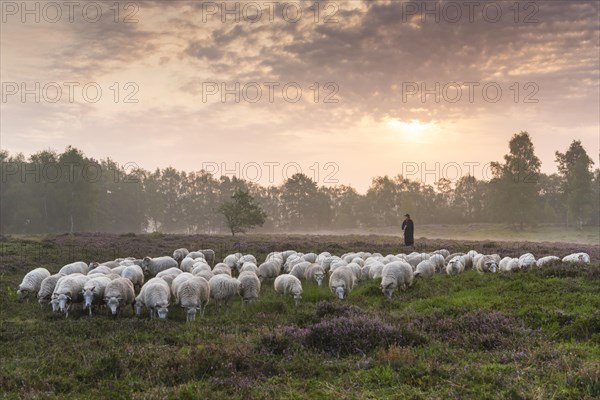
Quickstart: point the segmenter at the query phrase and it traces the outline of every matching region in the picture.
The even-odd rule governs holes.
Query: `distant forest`
[[[375,176],[366,194],[360,194],[350,186],[321,187],[305,174],[295,174],[280,185],[266,187],[231,176],[216,177],[204,171],[186,173],[170,167],[152,172],[120,166],[110,159],[98,160],[87,157],[78,149],[69,146],[62,154],[51,150],[41,151],[26,158],[21,154],[10,155],[7,151],[1,150],[0,233],[37,233],[93,231],[102,232],[227,233],[225,219],[218,211],[220,205],[229,200],[237,188],[248,191],[267,214],[267,220],[260,230],[274,232],[305,232],[366,227],[370,228],[400,226],[404,213],[409,213],[418,224],[450,224],[488,222],[505,222],[520,230],[527,226],[547,223],[578,227],[585,225],[600,225],[600,172],[579,142],[574,140],[565,152],[556,151],[557,172],[550,175],[540,173],[541,164],[535,153],[530,137],[525,131],[513,136],[503,162],[492,163],[493,178],[488,181],[465,175],[453,183],[444,178],[431,185],[397,176]]]

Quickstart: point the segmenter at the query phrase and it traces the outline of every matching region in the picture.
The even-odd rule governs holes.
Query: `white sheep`
[[[312,253],[305,253],[302,257],[303,260],[308,262],[311,263],[311,264],[316,262],[317,258],[318,257],[316,253],[310,252]]]
[[[488,272],[495,273],[498,271],[498,265],[495,258],[489,255],[482,255],[481,257],[477,257],[476,270],[480,273],[484,273]]]
[[[382,272],[385,265],[383,262],[379,261],[374,261],[376,262],[370,263],[369,276],[370,279],[377,279],[381,277],[382,276]]]
[[[199,262],[195,264],[194,263],[194,267],[191,272],[194,275],[196,275],[202,271],[212,272],[212,271],[211,267],[207,264],[203,262]]]
[[[235,268],[237,263],[237,262],[242,255],[240,253],[237,253],[228,255],[223,259],[222,263],[227,265],[231,269]]]
[[[21,283],[18,287],[17,293],[20,298],[25,298],[31,293],[35,294],[39,292],[43,280],[51,275],[47,269],[43,268],[35,268],[26,274],[23,279]]]
[[[250,262],[245,262],[240,269],[239,271],[240,275],[242,272],[249,271],[255,274],[256,276],[258,273],[258,268],[254,263]]]
[[[239,284],[239,280],[230,276],[226,274],[219,274],[212,277],[209,282],[210,292],[210,296],[214,299],[218,308],[222,304],[227,305],[230,299],[234,297],[238,292]]]
[[[172,275],[176,276],[184,272],[180,269],[176,267],[173,267],[166,270],[164,270],[158,273],[155,277],[160,278],[167,275]]]
[[[77,273],[82,273],[80,274],[86,275],[89,271],[89,266],[85,262],[79,261],[77,262],[71,263],[63,266],[59,271],[59,273],[66,275]]]
[[[103,275],[109,274],[113,272],[111,268],[105,265],[97,265],[96,267],[89,269],[88,274],[87,272],[88,277],[90,274],[105,274]]]
[[[175,277],[172,282],[170,286],[170,291],[176,305],[178,302],[177,294],[179,286],[184,282],[190,279],[196,277],[192,274],[187,272],[183,272]]]
[[[356,276],[352,269],[347,266],[335,269],[330,276],[329,281],[329,285],[330,291],[336,295],[340,299],[344,299],[354,287],[356,283]]]
[[[589,264],[590,262],[590,258],[589,254],[582,252],[578,252],[580,253],[575,253],[565,256],[562,260],[563,262],[576,263],[580,263]]]
[[[168,308],[170,304],[171,291],[168,284],[161,278],[151,278],[143,287],[135,301],[136,315],[140,317],[142,309],[144,306],[148,308],[150,312],[150,318],[153,319],[157,317],[160,319],[166,319],[168,312]]]
[[[425,254],[418,254],[414,255],[409,255],[406,260],[406,262],[410,264],[413,269],[414,270],[419,263],[425,260],[429,260],[429,256]]]
[[[432,252],[431,255],[435,255],[438,254],[445,258],[450,255],[450,254],[449,250],[445,249],[440,249]]]
[[[182,271],[187,272],[191,272],[193,269],[194,264],[197,262],[196,259],[189,257],[185,257],[180,263],[179,267]]]
[[[135,293],[133,285],[129,279],[120,277],[122,278],[115,279],[110,282],[105,289],[104,298],[106,305],[110,309],[113,316],[116,316],[119,310],[123,307],[134,304],[135,300]]]
[[[426,278],[431,277],[435,274],[436,270],[436,266],[430,259],[428,260],[424,260],[419,263],[416,267],[414,273],[414,277],[420,276]]]
[[[214,275],[211,270],[199,270],[195,269],[192,273],[194,276],[198,277],[202,277],[209,281]]]
[[[306,280],[311,281],[313,280],[316,281],[318,286],[321,286],[326,273],[324,269],[320,264],[316,263],[312,263],[307,269],[305,272],[305,276]]]
[[[255,301],[259,296],[261,287],[261,283],[258,277],[255,272],[249,271],[242,271],[238,277],[239,285],[238,290],[239,294],[242,298],[243,304],[251,303]]]
[[[434,264],[435,270],[436,272],[440,272],[444,268],[445,260],[443,255],[441,254],[432,254],[428,261],[432,262],[433,266]]]
[[[210,287],[208,281],[202,277],[194,277],[185,281],[178,287],[176,296],[179,300],[180,304],[184,309],[186,314],[186,322],[194,321],[197,311],[200,311],[202,317],[204,314],[205,310],[210,298]]]
[[[163,256],[161,257],[152,258],[148,257],[145,257],[142,262],[142,268],[145,274],[154,277],[160,272],[174,267],[178,267],[179,265],[177,261],[171,257],[167,256]]]
[[[463,272],[465,268],[465,266],[463,262],[463,257],[465,256],[455,256],[455,257],[449,260],[446,266],[445,270],[447,275],[455,275],[459,274]]]
[[[296,307],[301,302],[302,296],[303,291],[301,281],[294,276],[287,274],[282,274],[277,277],[274,282],[274,288],[276,292],[285,295],[292,294]]]
[[[307,261],[303,261],[294,265],[290,271],[289,274],[294,276],[301,280],[303,280],[307,277],[305,275],[307,270],[311,264],[311,263]]]
[[[546,256],[540,258],[536,261],[536,265],[537,267],[541,267],[549,263],[562,260],[559,257],[555,256]]]
[[[138,288],[138,290],[143,286],[144,282],[144,274],[142,268],[139,266],[134,264],[126,267],[122,272],[121,276],[130,280],[134,286],[134,288]]]
[[[518,258],[514,258],[506,257],[501,261],[499,269],[502,272],[516,272],[520,270],[519,266],[519,262]],[[505,259],[508,258],[508,260]]]
[[[396,288],[400,288],[403,290],[412,285],[414,277],[414,273],[411,265],[406,262],[400,261],[397,261],[386,264],[382,272],[382,280],[380,286],[383,294],[390,300]]]
[[[117,266],[119,267],[112,268],[111,271],[116,274],[121,275],[121,274],[127,266]]]
[[[59,311],[64,313],[67,318],[69,310],[73,304],[81,303],[83,300],[83,289],[85,284],[89,278],[81,273],[74,273],[61,277],[58,281],[52,296],[57,302]]]
[[[245,263],[249,262],[256,265],[257,264],[257,260],[254,256],[250,254],[247,254],[242,256],[237,260],[236,264],[236,268],[239,274],[241,268]]]
[[[202,258],[200,259],[205,259],[205,256],[203,252],[201,251],[192,251],[186,256],[193,259],[197,259]]]
[[[105,276],[100,276],[98,277],[89,279],[85,284],[83,288],[82,294],[84,299],[83,310],[89,309],[89,316],[92,316],[92,306],[98,306],[104,303],[104,296],[105,290],[108,285],[111,281],[111,279]]]
[[[521,255],[518,260],[519,269],[526,271],[527,270],[533,266],[536,266],[536,260],[534,256],[530,253],[526,253],[522,255]]]
[[[230,268],[228,264],[222,263],[217,263],[211,272],[215,275],[223,274],[227,275],[232,276],[232,268]]]
[[[180,249],[176,249],[173,253],[173,259],[174,259],[179,262],[185,258],[189,253],[189,250],[185,248],[178,248]]]
[[[274,279],[279,275],[281,267],[276,262],[272,261],[268,261],[263,263],[258,267],[258,271],[257,275],[261,281],[269,279]]]
[[[37,294],[38,302],[40,305],[44,305],[49,304],[58,281],[60,278],[66,276],[62,274],[58,273],[49,276],[44,279],[41,283],[40,288]]]

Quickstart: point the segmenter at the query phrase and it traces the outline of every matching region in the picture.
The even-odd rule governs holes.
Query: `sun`
[[[394,118],[389,118],[386,122],[387,126],[391,128],[402,132],[409,136],[413,137],[417,137],[424,132],[429,128],[430,124],[424,123],[416,119],[408,121],[402,121],[398,119]]]

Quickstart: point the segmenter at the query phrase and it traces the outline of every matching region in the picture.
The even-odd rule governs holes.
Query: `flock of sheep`
[[[293,296],[296,306],[300,303],[303,291],[302,282],[313,281],[320,286],[328,274],[330,291],[342,300],[361,282],[371,279],[381,279],[381,292],[390,299],[396,289],[405,289],[412,285],[415,277],[427,278],[441,272],[451,276],[462,273],[466,269],[474,269],[481,273],[512,272],[537,267],[556,261],[579,263],[590,263],[590,256],[585,253],[573,253],[562,258],[550,256],[537,259],[530,253],[523,254],[519,258],[501,257],[497,254],[485,255],[472,250],[466,253],[450,253],[446,248],[429,253],[391,254],[384,256],[378,253],[358,252],[336,256],[329,253],[302,253],[291,250],[269,253],[260,265],[253,255],[237,253],[228,255],[215,265],[215,252],[210,249],[192,251],[182,248],[174,251],[173,256],[138,259],[131,257],[101,263],[93,262],[89,264],[80,261],[65,265],[54,275],[44,268],[37,268],[26,274],[17,292],[21,298],[35,292],[41,306],[51,304],[53,312],[67,315],[77,303],[91,315],[102,306],[106,306],[114,316],[130,305],[138,317],[147,308],[151,318],[166,319],[171,304],[179,304],[184,308],[187,321],[193,321],[198,311],[202,316],[211,298],[218,307],[224,306],[238,294],[246,304],[259,298],[262,283],[272,280],[276,293]]]

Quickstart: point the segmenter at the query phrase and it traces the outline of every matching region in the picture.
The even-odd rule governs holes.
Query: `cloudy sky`
[[[216,173],[238,174],[247,179],[276,184],[299,169],[322,184],[350,184],[362,192],[370,185],[372,176],[403,174],[409,178],[430,181],[472,172],[478,177],[489,178],[488,161],[501,161],[512,135],[526,129],[531,135],[544,172],[555,172],[554,151],[564,151],[573,139],[579,139],[598,165],[600,142],[600,67],[599,2],[553,1],[493,2],[434,1],[422,2],[381,1],[275,2],[134,1],[118,3],[84,2],[69,7],[63,2],[31,2],[26,10],[21,2],[2,1],[1,48],[1,148],[29,155],[46,147],[61,151],[70,144],[99,159],[108,156],[121,163],[131,162],[147,169],[170,166],[190,172],[203,168]]]

